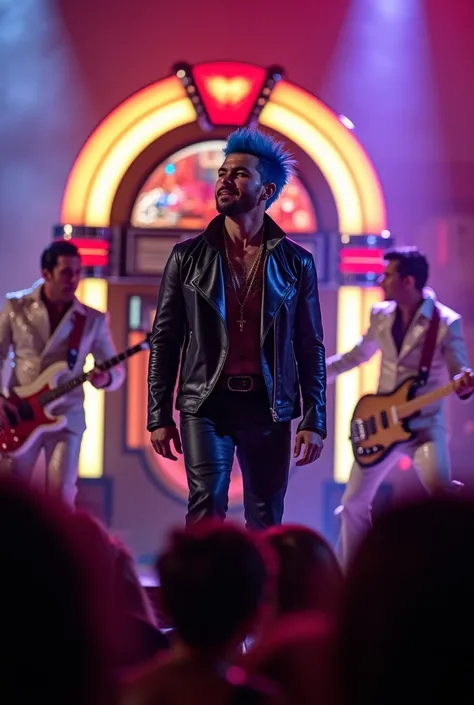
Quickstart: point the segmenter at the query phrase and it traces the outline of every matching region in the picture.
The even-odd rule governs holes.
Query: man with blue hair
[[[316,269],[311,253],[290,240],[265,211],[277,199],[294,170],[295,162],[282,143],[259,131],[243,128],[229,135],[216,182],[216,206],[219,214],[201,235],[174,246],[162,279],[151,339],[148,379],[148,428],[154,450],[163,457],[176,460],[173,450],[184,455],[189,492],[187,524],[212,516],[224,519],[228,508],[228,490],[236,450],[243,478],[245,517],[248,528],[262,528],[281,523],[291,455],[291,420],[301,416],[293,453],[298,465],[310,464],[320,456],[326,434],[326,387],[325,354]],[[180,412],[181,438],[173,418],[173,397],[180,365],[176,405]]]

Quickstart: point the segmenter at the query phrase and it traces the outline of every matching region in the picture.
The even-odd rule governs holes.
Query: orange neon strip
[[[144,351],[131,357],[128,362],[127,385],[127,423],[126,432],[127,446],[134,449],[138,448],[142,448],[146,432],[146,405],[144,397],[146,389],[148,362],[149,355],[147,351]],[[143,332],[137,331],[129,332],[128,341],[128,346],[132,347],[143,341]]]

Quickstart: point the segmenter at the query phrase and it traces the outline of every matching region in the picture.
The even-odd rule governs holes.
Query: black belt
[[[222,391],[226,391],[242,393],[255,392],[261,391],[265,389],[265,384],[263,376],[259,375],[221,375],[217,383],[216,388]]]

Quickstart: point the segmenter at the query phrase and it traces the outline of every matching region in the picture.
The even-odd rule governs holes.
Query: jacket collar
[[[44,279],[38,279],[33,286],[29,293],[34,300],[38,303],[44,305],[42,299],[42,294]],[[73,301],[73,302],[68,312],[77,312],[86,315],[86,310],[83,304],[79,300],[75,295]]]
[[[435,306],[435,301],[430,297],[425,297],[417,313],[416,318],[425,317],[428,321],[432,319]]]
[[[415,321],[422,317],[428,320],[432,319],[434,309],[436,305],[436,296],[432,290],[427,287],[423,291],[423,299],[413,319]],[[397,312],[397,305],[394,301],[390,301],[385,311],[386,316],[394,318]]]
[[[224,228],[225,219],[225,215],[218,215],[211,221],[205,231],[203,231],[202,236],[210,247],[216,250],[220,250],[222,245],[222,236]],[[271,217],[266,214],[264,216],[264,235],[267,249],[270,250],[277,246],[286,236],[285,232],[281,229]]]
[[[211,221],[208,227],[202,234],[205,241],[215,251],[207,265],[193,278],[192,283],[202,295],[218,313],[225,322],[226,316],[225,285],[222,264],[222,258],[219,254],[222,248],[222,242],[225,216],[219,215]],[[277,248],[274,256],[267,258],[264,270],[262,304],[261,338],[264,339],[276,314],[295,282],[295,277],[288,269],[285,258]],[[287,236],[269,216],[265,215],[264,219],[266,244],[268,250],[273,250]]]

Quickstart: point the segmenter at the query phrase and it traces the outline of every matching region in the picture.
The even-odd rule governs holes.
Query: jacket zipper
[[[189,334],[189,338],[185,353],[187,354],[188,352],[192,341],[193,331],[191,330]]]
[[[225,351],[225,355],[221,364],[219,367],[214,383],[205,396],[198,405],[197,409],[199,409],[202,405],[207,399],[210,395],[216,386],[222,371],[225,365],[226,360],[228,355],[229,346],[228,345]],[[227,336],[227,340],[229,340],[227,326],[223,318],[221,317],[222,322]]]
[[[275,315],[274,326],[274,359],[273,382],[273,398],[272,405],[271,409],[270,409],[273,421],[276,422],[278,421],[278,418],[276,410],[276,388],[277,380],[276,373],[277,369],[276,360],[276,317]]]

